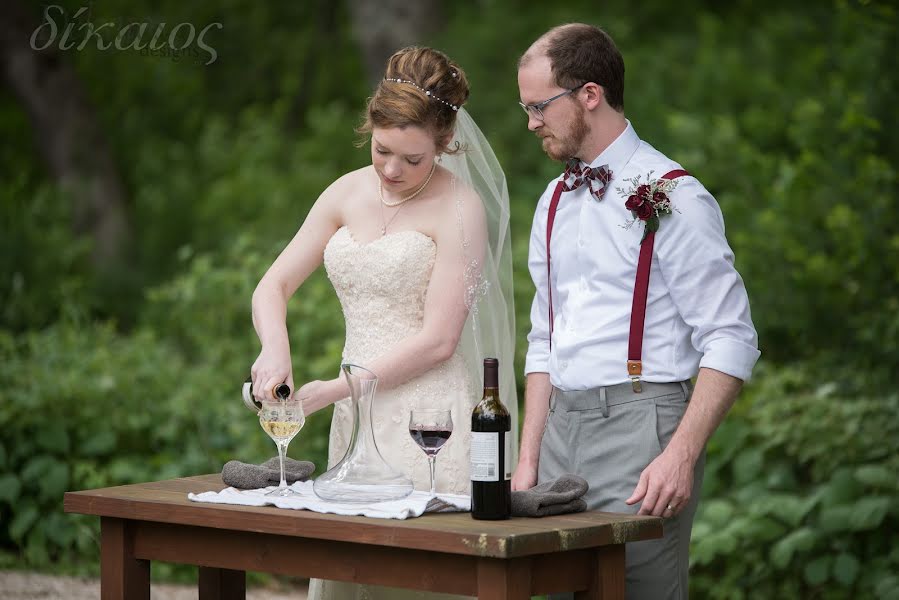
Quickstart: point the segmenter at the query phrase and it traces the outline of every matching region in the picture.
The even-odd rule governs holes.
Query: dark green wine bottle
[[[487,357],[484,361],[484,388],[483,397],[473,411],[471,421],[471,501],[472,515],[473,519],[494,520],[509,519],[511,512],[511,422],[510,414],[499,398],[498,371],[498,359]]]

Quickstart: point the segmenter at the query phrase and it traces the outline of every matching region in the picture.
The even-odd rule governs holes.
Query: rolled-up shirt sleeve
[[[528,347],[525,363],[525,375],[535,372],[549,372],[550,350],[550,332],[548,314],[549,293],[547,277],[546,230],[548,206],[555,180],[542,195],[534,217],[530,238],[528,258],[528,268],[536,289],[530,312],[531,329],[527,337]]]
[[[693,177],[684,177],[678,181],[678,187],[670,194],[677,212],[662,218],[655,244],[660,270],[680,315],[691,330],[690,342],[702,355],[699,366],[717,370],[742,380],[748,380],[759,357],[757,334],[751,319],[748,296],[742,279],[734,266],[734,255],[726,240],[722,215],[717,203],[708,191]]]

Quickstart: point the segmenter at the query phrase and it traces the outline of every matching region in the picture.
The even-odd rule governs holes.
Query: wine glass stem
[[[279,453],[280,473],[280,481],[279,488],[286,488],[287,486],[285,475],[285,469],[284,465],[287,446],[287,444],[282,442],[277,443]]]
[[[436,456],[432,455],[429,455],[428,458],[430,474],[430,496],[436,496],[435,467]]]

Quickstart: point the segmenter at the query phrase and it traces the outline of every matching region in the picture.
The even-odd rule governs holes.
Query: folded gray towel
[[[565,474],[555,480],[542,483],[528,490],[512,492],[512,516],[539,517],[584,511],[587,507],[586,502],[581,498],[587,491],[589,487],[587,481],[577,475]]]
[[[259,465],[255,465],[232,460],[225,464],[222,471],[222,478],[225,484],[240,489],[256,489],[280,484],[280,469],[278,457],[274,457]],[[297,481],[306,481],[313,472],[315,468],[314,464],[308,461],[299,461],[285,457],[285,479],[289,485]]]

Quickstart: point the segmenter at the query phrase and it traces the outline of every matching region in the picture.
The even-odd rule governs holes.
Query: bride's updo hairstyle
[[[407,47],[397,52],[388,59],[385,75],[368,101],[364,122],[356,131],[367,136],[359,145],[365,144],[373,128],[401,128],[409,126],[422,127],[431,133],[436,141],[439,152],[455,153],[459,148],[447,148],[454,132],[457,112],[469,97],[469,84],[461,68],[440,51],[425,47]]]

